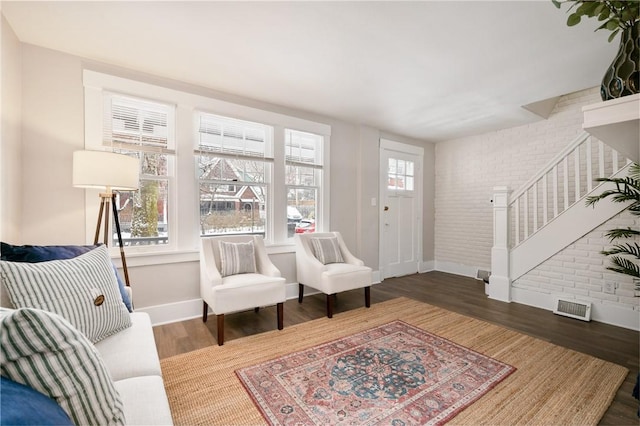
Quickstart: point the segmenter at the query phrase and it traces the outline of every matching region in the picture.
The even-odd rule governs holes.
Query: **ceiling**
[[[109,2],[1,1],[1,10],[20,41],[257,100],[354,122],[396,134],[429,141],[441,141],[529,123],[542,118],[521,107],[598,85],[617,50],[617,42],[607,43],[608,34],[595,30],[597,22],[584,22],[575,27],[566,27],[567,12],[555,8],[549,0],[534,1],[308,2],[225,2],[203,1]]]

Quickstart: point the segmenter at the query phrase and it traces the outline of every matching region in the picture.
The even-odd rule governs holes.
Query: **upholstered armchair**
[[[330,232],[326,233],[295,234],[297,276],[299,287],[298,303],[302,303],[305,285],[318,290],[326,294],[327,317],[332,319],[334,298],[337,293],[359,288],[364,288],[365,298],[365,306],[370,308],[370,291],[372,280],[372,269],[364,265],[363,261],[353,256],[345,244],[339,232]]]
[[[218,345],[224,345],[224,314],[254,309],[258,312],[259,307],[277,305],[277,325],[279,330],[283,330],[283,304],[286,298],[285,289],[285,279],[281,277],[280,271],[271,262],[265,249],[263,240],[260,236],[242,235],[238,236],[201,237],[200,264],[200,291],[203,302],[203,322],[207,321],[209,306],[217,318],[217,335]]]

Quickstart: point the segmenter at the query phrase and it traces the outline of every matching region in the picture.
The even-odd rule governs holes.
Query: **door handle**
[[[388,211],[389,209],[389,207],[388,206],[384,206],[384,211]]]

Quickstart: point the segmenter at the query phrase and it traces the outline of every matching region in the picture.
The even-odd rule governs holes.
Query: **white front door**
[[[380,147],[380,266],[382,279],[390,277],[407,275],[418,272],[422,254],[422,168],[423,148],[381,139]]]

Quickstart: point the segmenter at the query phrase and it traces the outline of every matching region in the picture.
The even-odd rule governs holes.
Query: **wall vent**
[[[558,298],[555,305],[553,312],[556,314],[565,316],[586,321],[590,321],[591,311],[591,303],[582,301],[574,300],[570,300]]]

